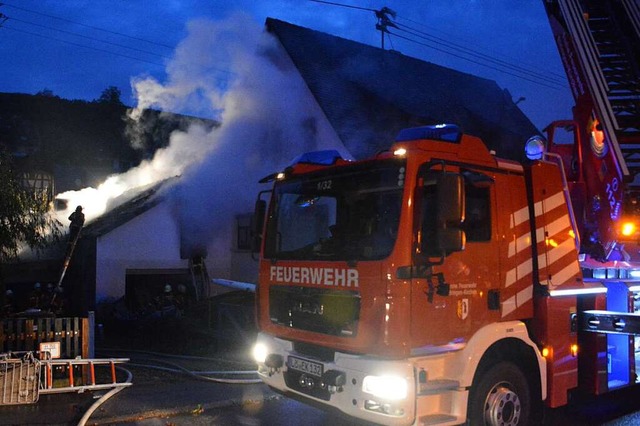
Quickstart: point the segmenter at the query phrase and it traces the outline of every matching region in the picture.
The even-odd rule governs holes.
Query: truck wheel
[[[521,426],[528,425],[531,421],[530,417],[531,411],[531,392],[525,376],[517,366],[510,362],[500,362],[490,368],[482,374],[477,382],[473,384],[470,393],[468,407],[468,425],[503,426]]]

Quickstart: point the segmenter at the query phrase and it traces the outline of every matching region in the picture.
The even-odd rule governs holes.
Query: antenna
[[[355,6],[323,0],[311,0],[311,1],[324,4],[354,9],[370,11],[374,12],[378,20],[376,24],[376,30],[381,31],[381,47],[384,51],[384,39],[385,33],[389,33],[386,27],[391,27],[398,28],[396,24],[391,20],[389,16],[395,19],[396,17],[396,12],[387,7],[384,7],[379,10],[363,7]]]
[[[378,21],[376,24],[376,29],[380,31],[381,35],[381,47],[384,51],[384,41],[385,33],[389,33],[387,27],[391,27],[398,28],[396,24],[389,18],[389,15],[395,19],[396,17],[396,12],[387,7],[384,7],[379,10],[374,11]]]

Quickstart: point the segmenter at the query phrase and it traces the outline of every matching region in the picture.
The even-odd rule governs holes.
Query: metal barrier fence
[[[89,318],[70,317],[64,318],[11,318],[0,320],[0,352],[39,351],[41,343],[60,342],[60,352],[59,357],[64,358],[88,357],[92,356],[93,348],[91,340],[93,319],[90,314]]]
[[[37,402],[38,398],[38,391],[40,372],[40,361],[35,358],[32,353],[28,353],[21,357],[16,358],[8,354],[0,354],[0,406],[5,405],[13,405],[33,403]]]

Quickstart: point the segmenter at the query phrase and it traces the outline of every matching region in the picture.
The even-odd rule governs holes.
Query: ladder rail
[[[628,178],[630,174],[624,157],[617,139],[616,131],[619,127],[611,105],[607,95],[608,91],[608,85],[602,71],[598,60],[599,54],[597,47],[584,18],[582,9],[578,0],[559,0],[559,4],[570,34],[576,43],[580,45],[576,50],[589,86],[599,120],[610,143],[610,147],[617,158],[616,165],[619,169],[621,177]]]
[[[115,387],[127,387],[133,384],[130,382],[120,382],[113,384],[105,384],[83,385],[73,386],[61,387],[46,389],[39,389],[39,394],[51,394],[68,393],[72,392],[77,393],[81,393],[87,391],[94,391],[107,389],[111,389]]]
[[[39,394],[51,394],[71,392],[80,392],[106,389],[124,386],[131,386],[132,382],[118,382],[116,368],[116,364],[126,363],[130,360],[127,358],[102,358],[90,359],[77,358],[73,359],[46,359],[40,361],[41,365],[44,370],[44,380],[40,381]],[[67,369],[67,376],[68,386],[64,386],[56,387],[53,378],[53,371],[55,367],[63,367]],[[110,383],[97,383],[95,366],[108,366],[110,378]],[[88,372],[87,377],[89,384],[77,384],[74,377],[74,371],[76,367],[88,367]]]
[[[635,30],[637,37],[640,38],[640,3],[636,0],[622,0],[622,4],[626,11]]]
[[[64,278],[74,252],[75,248],[80,236],[81,229],[76,232],[71,240],[69,240],[66,251],[64,260],[63,261],[63,265],[57,285],[57,287],[61,287]]]

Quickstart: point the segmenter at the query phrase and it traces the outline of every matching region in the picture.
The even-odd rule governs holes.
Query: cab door
[[[439,188],[434,173],[443,173],[431,170],[422,171],[416,191],[415,233],[417,242],[412,289],[412,339],[414,348],[426,345],[439,345],[454,342],[464,342],[480,327],[499,318],[499,300],[498,295],[500,269],[498,251],[499,240],[496,226],[497,218],[495,178],[491,172],[476,170],[470,166],[456,168],[455,172],[461,179],[460,209],[463,213],[457,222],[443,225],[449,228],[457,227],[463,234],[463,244],[452,251],[441,250],[438,233],[442,225],[437,223],[442,197],[456,196],[450,188]]]

